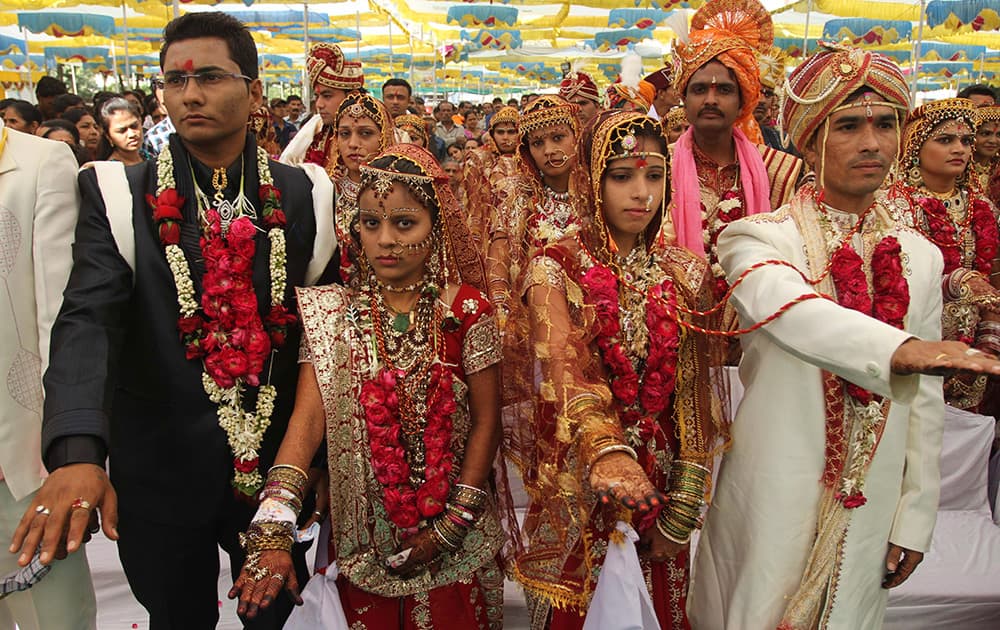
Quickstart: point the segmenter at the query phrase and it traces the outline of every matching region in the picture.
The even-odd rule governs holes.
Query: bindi
[[[182,65],[182,69],[187,72],[193,72],[194,66],[193,60],[187,58]]]

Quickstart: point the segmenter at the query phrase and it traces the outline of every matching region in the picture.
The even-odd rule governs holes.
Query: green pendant
[[[392,320],[392,329],[400,333],[406,332],[409,328],[411,323],[411,317],[410,313],[397,313]]]

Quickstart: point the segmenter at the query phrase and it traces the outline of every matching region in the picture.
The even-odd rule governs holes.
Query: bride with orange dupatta
[[[527,591],[533,629],[568,630],[582,628],[609,546],[622,541],[618,522],[630,523],[640,536],[636,547],[660,628],[690,628],[684,611],[688,579],[688,544],[693,530],[700,526],[713,457],[727,430],[721,424],[711,366],[721,364],[723,347],[713,348],[690,327],[710,325],[692,313],[712,301],[707,262],[687,250],[655,242],[668,198],[669,165],[666,140],[658,122],[637,112],[602,112],[584,132],[577,159],[589,170],[589,202],[581,211],[582,230],[539,248],[530,256],[523,277],[524,309],[511,312],[517,334],[530,335],[534,355],[521,360],[505,358],[504,386],[522,387],[536,376],[536,363],[542,372],[528,416],[516,424],[511,443],[531,500],[523,528],[526,550],[515,559],[514,575]]]
[[[335,582],[348,627],[353,629],[414,628],[502,628],[503,576],[498,560],[504,541],[491,474],[499,439],[499,336],[491,306],[483,294],[484,272],[480,254],[470,247],[468,233],[445,174],[430,153],[416,145],[400,143],[362,167],[357,213],[349,227],[360,255],[357,287],[331,285],[297,291],[305,334],[295,412],[263,492],[263,502],[243,540],[249,557],[230,595],[240,597],[239,612],[251,618],[283,588],[298,593],[288,549],[305,485],[304,470],[325,436],[330,480],[331,557],[340,573]]]

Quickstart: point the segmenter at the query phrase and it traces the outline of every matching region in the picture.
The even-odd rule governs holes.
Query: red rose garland
[[[980,199],[971,200],[968,210],[968,221],[957,226],[948,215],[946,207],[941,200],[931,197],[918,197],[913,201],[923,210],[929,233],[924,235],[941,250],[945,265],[944,272],[949,274],[962,266],[962,257],[959,227],[965,228],[971,226],[975,245],[973,269],[987,276],[991,273],[993,261],[1000,247],[1000,235],[995,218],[987,203]]]
[[[908,285],[904,276],[900,244],[895,237],[890,236],[881,240],[874,250],[871,265],[873,281],[870,293],[862,259],[846,241],[832,256],[830,271],[839,304],[873,317],[898,329],[902,329],[910,300]],[[864,476],[885,425],[886,415],[882,414],[878,423],[868,429],[873,433],[860,458],[856,458],[849,471],[844,471],[848,447],[843,417],[844,407],[843,401],[835,391],[844,385],[844,391],[861,405],[867,407],[881,402],[881,397],[861,387],[832,375],[824,380],[827,404],[826,443],[826,463],[823,480],[830,487],[841,484],[836,496],[847,509],[863,506],[867,500],[862,491]]]
[[[402,427],[400,420],[399,400],[396,390],[397,381],[407,376],[404,371],[384,368],[362,386],[361,403],[364,411],[372,455],[372,465],[375,478],[383,486],[383,503],[389,518],[399,529],[409,529],[417,526],[420,520],[434,517],[443,511],[448,496],[454,456],[450,448],[452,429],[452,416],[457,408],[453,387],[454,377],[444,364],[436,363],[430,369],[426,404],[427,414],[423,437],[425,452],[424,481],[415,490],[409,480],[411,470],[400,438]]]
[[[288,329],[297,319],[283,304],[286,278],[284,229],[287,220],[280,204],[280,191],[273,186],[265,152],[258,147],[258,165],[261,182],[258,192],[263,205],[262,221],[271,242],[270,262],[271,308],[263,320],[259,315],[257,298],[253,283],[253,261],[256,251],[256,227],[247,216],[233,220],[224,236],[219,213],[213,209],[207,209],[200,247],[205,265],[202,297],[196,302],[189,266],[179,245],[184,199],[176,190],[171,152],[164,149],[157,161],[158,188],[156,196],[146,195],[153,210],[153,218],[177,288],[180,311],[177,324],[187,359],[201,359],[204,367],[203,386],[211,401],[218,404],[219,424],[226,432],[234,457],[234,487],[243,494],[252,495],[262,483],[257,452],[273,412],[276,389],[268,384],[262,385],[260,379],[267,357],[284,343]],[[248,412],[242,408],[243,384],[259,388],[255,412]]]
[[[676,323],[676,292],[669,277],[650,290],[646,306],[646,324],[650,341],[642,377],[638,375],[622,346],[619,337],[621,333],[618,278],[609,268],[596,264],[582,275],[581,282],[589,302],[594,304],[600,326],[596,339],[601,356],[610,373],[610,382],[612,393],[625,410],[620,419],[624,428],[635,426],[641,439],[647,440],[661,429],[656,418],[667,408],[676,383],[676,370],[679,342],[679,329]]]

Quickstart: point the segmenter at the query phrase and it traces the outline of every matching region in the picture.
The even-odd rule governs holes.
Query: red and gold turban
[[[784,132],[796,147],[803,148],[829,115],[859,89],[867,87],[881,96],[884,102],[904,112],[908,109],[909,95],[908,87],[899,67],[891,58],[866,50],[821,42],[819,50],[791,72],[786,83],[779,118]]]
[[[311,84],[315,87],[321,86],[348,91],[359,89],[364,86],[364,77],[361,63],[347,60],[339,46],[326,43],[318,43],[312,47],[306,60],[306,67]]]
[[[582,72],[570,72],[565,77],[560,84],[559,95],[568,101],[572,101],[575,98],[580,97],[585,98],[601,105],[601,99],[597,86],[590,76]]]
[[[741,91],[742,105],[735,126],[741,129],[753,143],[762,144],[763,140],[760,130],[753,117],[753,111],[759,99],[760,87],[760,70],[757,56],[769,52],[773,42],[773,25],[769,12],[756,0],[710,0],[693,15],[688,43],[676,43],[674,56],[675,70],[675,84],[682,96],[693,74],[713,60],[721,63],[733,72]]]

